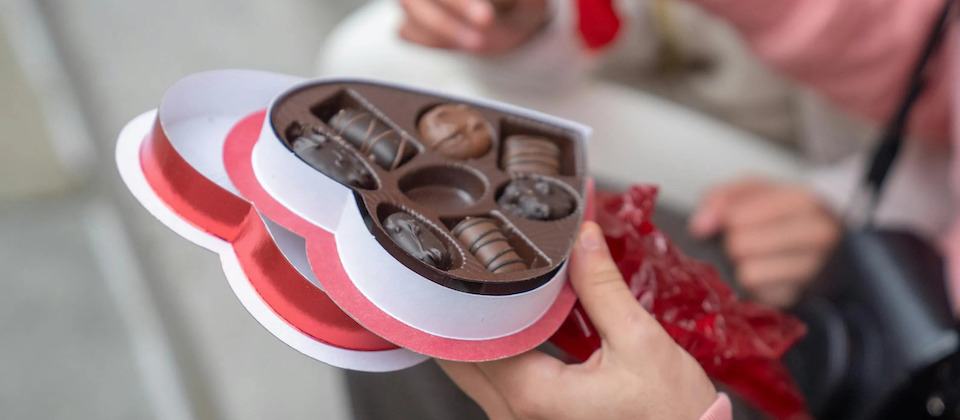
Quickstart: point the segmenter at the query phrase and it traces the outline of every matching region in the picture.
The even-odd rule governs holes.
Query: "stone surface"
[[[0,200],[27,197],[61,192],[70,185],[68,175],[59,163],[54,149],[49,139],[38,98],[30,88],[28,81],[17,61],[9,41],[4,35],[4,27],[0,22],[0,133],[4,133],[0,138]]]
[[[80,204],[75,198],[26,204],[0,204],[0,284],[4,285],[0,299],[0,418],[91,419],[109,419],[154,418],[140,381],[133,349],[113,297],[91,253],[82,221],[74,211]]]
[[[248,419],[344,419],[350,416],[340,371],[301,355],[270,335],[243,309],[227,285],[217,258],[174,234],[146,213],[122,187],[113,164],[113,144],[122,125],[134,116],[157,105],[165,89],[181,77],[199,71],[221,68],[254,68],[310,76],[314,57],[325,33],[359,2],[330,0],[259,1],[253,0],[176,0],[164,2],[116,0],[10,0],[38,6],[40,20],[63,64],[64,73],[94,140],[95,172],[86,183],[75,185],[69,197],[8,203],[0,209],[0,282],[7,288],[0,298],[0,418],[139,419],[159,418]],[[96,259],[97,241],[85,236],[91,227],[80,211],[90,204],[115,209],[117,226],[131,238],[130,255]],[[128,292],[140,288],[157,313],[161,331],[145,338],[129,325],[127,317],[151,317],[130,307]],[[172,352],[176,380],[157,383],[151,353]],[[107,271],[123,272],[126,263],[142,271],[144,284],[105,281]],[[186,411],[171,417],[161,402],[174,400],[179,392],[187,394]],[[23,103],[0,94],[0,109],[16,108]],[[108,247],[118,245],[107,236]]]

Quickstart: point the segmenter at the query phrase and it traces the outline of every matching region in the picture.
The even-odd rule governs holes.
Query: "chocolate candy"
[[[528,178],[519,178],[510,182],[496,202],[506,211],[514,215],[534,220],[555,220],[565,217],[574,211],[576,203],[569,193],[548,181]]]
[[[541,137],[522,135],[515,135],[507,138],[504,143],[504,151],[502,159],[502,167],[511,174],[518,174],[527,173],[549,175],[558,175],[560,170],[560,148],[553,142]]]
[[[524,270],[528,268],[526,264],[509,243],[507,239],[494,220],[481,217],[463,219],[452,231],[460,243],[483,264],[484,268],[494,273],[507,273]]]
[[[334,141],[313,129],[297,126],[288,131],[288,138],[293,138],[291,145],[292,151],[305,162],[320,172],[341,183],[353,187],[365,189],[374,189],[376,183],[371,173],[363,161]]]
[[[336,132],[359,150],[364,155],[368,156],[381,167],[388,170],[395,169],[417,154],[414,145],[404,136],[380,121],[371,113],[351,108],[343,108],[329,119],[328,123]]]
[[[331,144],[357,158],[373,177],[371,189],[352,188],[356,207],[374,238],[390,257],[437,285],[465,293],[488,296],[503,296],[529,292],[552,280],[568,258],[582,218],[586,179],[583,134],[570,125],[505,108],[470,103],[428,93],[373,82],[324,80],[301,86],[276,98],[268,115],[272,127],[293,150],[291,126],[311,127],[328,137]],[[466,219],[489,221],[455,235],[451,232]],[[363,264],[381,264],[374,256],[384,254],[371,252]],[[523,179],[546,181],[539,187],[532,181],[522,181],[508,188],[512,181]],[[486,244],[473,240],[480,235],[496,241]],[[403,135],[408,142],[399,153]],[[519,6],[509,13],[520,13]]]
[[[407,253],[426,264],[442,270],[448,269],[451,261],[449,251],[442,241],[426,226],[414,217],[405,213],[396,213],[387,217],[383,222],[384,229],[394,242]]]
[[[423,142],[438,153],[447,157],[461,160],[475,158],[482,156],[490,149],[492,135],[490,126],[480,114],[468,106],[461,104],[437,106],[429,111],[419,120],[418,127]]]

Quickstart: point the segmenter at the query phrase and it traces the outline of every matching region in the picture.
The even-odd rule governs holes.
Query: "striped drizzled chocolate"
[[[454,227],[452,232],[460,243],[483,264],[484,268],[494,273],[506,273],[525,270],[528,268],[523,259],[518,255],[494,220],[482,217],[472,217],[464,220]]]
[[[557,176],[560,171],[560,149],[554,142],[540,137],[523,135],[515,135],[507,138],[504,144],[504,151],[502,159],[502,168],[512,174],[520,174],[527,173]]]
[[[369,112],[351,108],[343,108],[330,118],[328,124],[335,132],[384,169],[391,170],[395,169],[413,157],[417,152],[406,136],[389,127]]]

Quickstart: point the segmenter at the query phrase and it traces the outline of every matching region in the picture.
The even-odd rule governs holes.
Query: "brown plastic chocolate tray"
[[[489,123],[492,130],[492,144],[489,151],[476,159],[458,160],[437,154],[420,140],[417,123],[426,112],[439,105],[463,103],[454,99],[365,82],[318,82],[287,93],[276,101],[271,110],[271,124],[276,134],[291,148],[294,127],[310,127],[335,140],[339,145],[364,160],[376,181],[374,188],[364,189],[350,186],[370,231],[392,256],[422,276],[446,287],[475,294],[502,295],[519,293],[537,288],[554,277],[563,264],[575,239],[584,211],[585,172],[584,141],[578,133],[555,125],[468,102]],[[512,179],[501,167],[502,140],[512,135],[533,135],[553,141],[560,149],[560,173],[556,176],[523,175],[547,181],[571,194],[575,201],[574,213],[561,219],[548,221],[531,220],[503,211],[497,202],[498,196]],[[357,149],[338,136],[326,122],[341,109],[346,107],[364,109],[407,138],[415,148],[415,155],[392,170],[362,156]],[[456,225],[468,217],[487,217],[496,221],[512,246],[529,267],[525,270],[506,273],[494,273],[486,269],[476,257],[465,249],[451,232]],[[402,249],[386,233],[382,224],[385,218],[396,212],[406,212],[426,225],[447,247],[451,256],[450,268],[443,270],[425,264]]]

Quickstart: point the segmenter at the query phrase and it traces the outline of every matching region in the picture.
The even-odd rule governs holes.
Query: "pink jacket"
[[[909,74],[945,0],[690,0],[732,23],[761,58],[787,76],[818,90],[838,104],[861,116],[879,122],[886,120],[902,98]],[[941,144],[946,149],[960,143],[960,61],[960,24],[955,24],[939,59],[933,64],[936,71],[924,95],[917,104],[910,123],[911,135],[920,139]],[[949,287],[955,312],[960,314],[960,217],[955,217],[952,230],[944,235],[944,251],[948,261]],[[720,399],[703,418],[712,420],[729,419],[729,403]],[[960,197],[960,159],[954,159],[951,182],[954,198]]]
[[[784,74],[817,89],[837,103],[860,115],[875,121],[883,121],[891,114],[903,95],[909,74],[945,0],[692,0],[734,24],[759,55]],[[960,84],[956,83],[960,72],[960,26],[955,24],[941,55],[934,65],[936,71],[924,95],[917,104],[910,125],[911,133],[922,140],[942,144],[947,148],[960,141]],[[947,256],[952,300],[955,310],[960,312],[960,219],[955,217],[954,228],[944,236],[944,249]],[[952,164],[952,182],[955,198],[960,196],[960,164]]]

